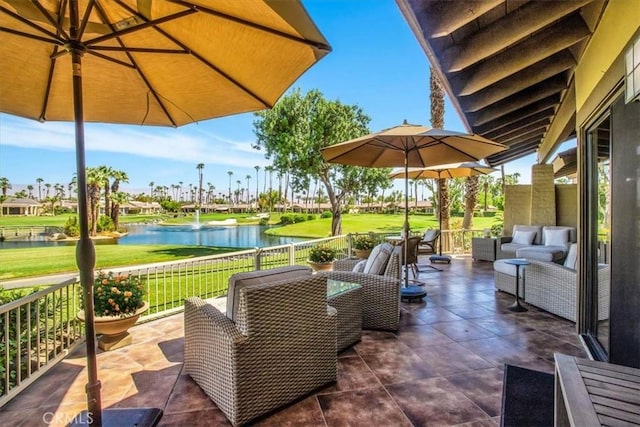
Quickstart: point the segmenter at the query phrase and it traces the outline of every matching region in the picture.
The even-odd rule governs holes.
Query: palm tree
[[[116,231],[119,220],[119,210],[120,204],[128,202],[128,198],[123,203],[122,200],[125,199],[121,196],[113,197],[117,193],[121,193],[119,190],[119,186],[121,182],[128,182],[129,178],[126,172],[118,170],[111,170],[111,175],[114,180],[111,186],[111,192],[112,196],[111,198],[112,204],[111,209],[110,216],[113,221]],[[116,206],[116,201],[118,202]]]
[[[46,189],[45,199],[46,198],[48,198],[50,193],[50,190],[52,186],[50,183],[45,183],[44,185]]]
[[[150,190],[150,197],[153,198],[154,190],[154,186],[155,184],[152,180],[149,184]]]
[[[97,232],[97,225],[99,217],[99,206],[100,194],[106,180],[105,169],[100,167],[95,168],[93,167],[86,168],[86,174],[87,196],[90,208],[89,210],[90,230],[90,235],[95,236]]]
[[[41,192],[41,183],[44,182],[44,179],[40,177],[36,179],[36,180],[38,187],[38,200],[40,200],[42,199]]]
[[[112,176],[113,170],[111,167],[103,165],[98,167],[101,171],[104,180],[103,184],[104,190],[104,211],[105,215],[110,217],[111,211],[110,209],[111,205],[110,191],[111,193],[110,184],[110,177]]]
[[[119,221],[120,205],[128,203],[129,199],[129,195],[125,192],[119,191],[112,191],[111,194],[112,208],[111,217],[113,221],[114,226],[114,230],[118,231],[119,225]]]
[[[259,173],[260,167],[261,166],[257,165],[253,167],[256,171],[256,191],[255,196],[256,202],[258,201],[259,197],[259,182],[258,184],[259,178]]]
[[[198,210],[202,204],[202,194],[203,190],[202,187],[203,177],[203,173],[204,163],[199,163],[196,168],[198,171],[199,178],[198,197]]]
[[[28,194],[28,198],[32,199],[33,198],[33,194],[34,186],[29,184],[30,185],[27,185]]]
[[[227,173],[229,176],[229,181],[228,194],[228,198],[230,204],[232,199],[231,196],[231,178],[233,174],[233,172],[232,171],[228,171]]]
[[[479,176],[471,176],[466,178],[465,183],[465,208],[464,217],[462,225],[462,229],[469,229],[473,227],[473,215],[477,201],[477,198],[479,190]]]
[[[4,177],[0,177],[0,186],[2,193],[3,198],[6,198],[8,189],[9,189],[13,188],[8,178]]]
[[[238,203],[240,202],[239,198],[240,190],[241,181],[239,180],[236,181],[237,186],[236,197],[236,203]]]
[[[438,129],[444,129],[444,124],[445,105],[444,100],[444,90],[433,69],[434,68],[430,68],[430,97],[431,127]],[[438,211],[443,229],[450,229],[450,197],[447,179],[438,179],[438,186],[439,196],[440,203],[438,207]],[[444,242],[448,242],[446,238]]]
[[[245,177],[245,178],[247,182],[247,204],[251,203],[250,202],[249,182],[251,178],[251,177],[248,173]]]
[[[177,201],[181,201],[183,200],[182,189],[183,181],[180,181],[178,182],[179,186],[179,190],[178,194],[179,196]]]

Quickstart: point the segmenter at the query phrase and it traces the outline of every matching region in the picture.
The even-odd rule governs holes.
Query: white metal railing
[[[0,407],[6,403],[84,340],[84,327],[76,316],[80,308],[80,287],[77,276],[51,286],[51,277],[29,280],[29,287],[39,286],[43,288],[30,295],[0,306],[0,376],[2,380],[0,391]],[[334,247],[344,256],[350,255],[353,234],[308,241],[175,261],[108,269],[115,273],[140,276],[146,286],[146,297],[150,307],[141,317],[141,323],[182,311],[185,297],[197,296],[205,299],[224,295],[227,291],[229,276],[238,272],[266,269],[289,265],[306,265],[310,248],[320,243],[326,243]],[[443,252],[470,253],[471,237],[481,235],[483,230],[443,230]],[[18,283],[6,283],[14,290],[25,287]],[[380,241],[385,237],[396,233],[377,233]]]
[[[50,235],[54,233],[59,233],[63,231],[62,227],[52,226],[2,226],[0,229],[0,238],[9,239],[18,239],[31,238]]]

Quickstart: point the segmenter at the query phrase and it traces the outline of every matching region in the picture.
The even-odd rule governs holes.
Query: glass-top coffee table
[[[360,284],[331,279],[327,280],[327,303],[337,310],[337,350],[339,352],[358,342],[361,338],[362,328],[362,287]]]

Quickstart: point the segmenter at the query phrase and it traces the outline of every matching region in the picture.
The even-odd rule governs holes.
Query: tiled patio
[[[571,323],[532,307],[525,313],[515,313],[505,310],[514,297],[494,291],[492,262],[473,262],[470,258],[456,257],[450,265],[442,265],[443,272],[425,272],[419,277],[426,285],[428,296],[424,303],[403,304],[400,330],[397,334],[365,330],[361,342],[339,355],[337,382],[258,421],[256,425],[339,426],[400,426],[449,425],[482,426],[498,425],[501,406],[503,364],[507,363],[553,373],[553,353],[558,352],[585,357]],[[224,416],[183,370],[183,315],[174,316],[132,328],[134,343],[123,349],[98,353],[99,377],[102,382],[103,407],[159,407],[165,411],[160,425],[216,426],[229,424]],[[63,425],[86,406],[84,387],[87,383],[83,348],[69,356],[0,411],[3,426]]]

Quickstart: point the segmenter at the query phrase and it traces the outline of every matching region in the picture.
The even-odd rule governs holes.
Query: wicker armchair
[[[337,380],[336,311],[326,304],[326,276],[309,275],[299,278],[250,286],[240,289],[239,308],[235,323],[214,307],[198,298],[188,298],[185,302],[185,370],[225,414],[233,425],[240,425],[307,394],[317,388]]]
[[[392,253],[386,267],[383,275],[368,274],[351,271],[361,259],[342,259],[334,262],[334,271],[317,274],[337,280],[358,283],[362,286],[363,298],[362,306],[363,314],[363,328],[368,329],[397,331],[399,327],[400,311],[400,293],[401,289],[400,274],[400,258],[398,253]]]
[[[569,320],[576,322],[577,288],[577,271],[556,263],[534,260],[528,260],[531,264],[524,269],[526,288],[525,301],[530,304]],[[608,319],[609,315],[610,287],[610,266],[606,264],[600,264],[598,270],[598,320]]]

